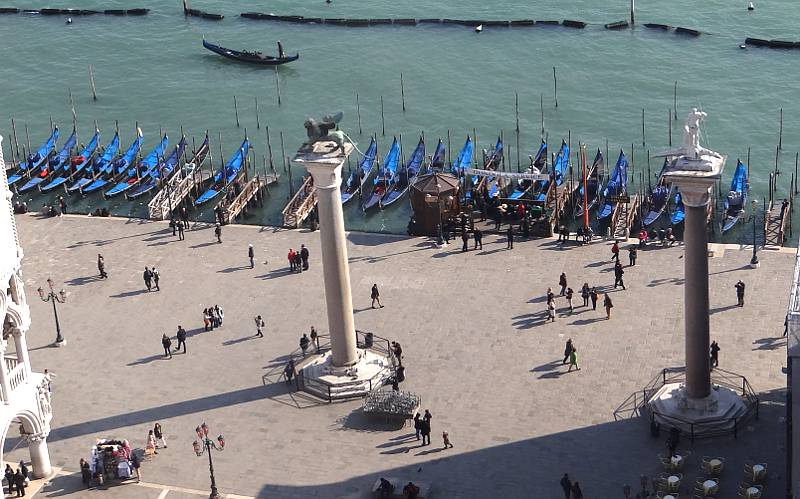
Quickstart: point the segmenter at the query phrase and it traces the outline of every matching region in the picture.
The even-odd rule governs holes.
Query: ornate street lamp
[[[757,213],[757,200],[753,199],[752,202],[752,210],[753,232],[753,254],[750,263],[751,266],[755,268],[759,266],[759,261],[757,255],[757,238],[756,240],[757,219],[756,215]]]
[[[192,445],[195,453],[199,457],[206,453],[208,454],[211,485],[211,491],[209,499],[219,499],[220,497],[216,485],[212,457],[212,449],[218,451],[223,451],[225,446],[224,436],[220,435],[217,438],[217,443],[208,437],[209,433],[209,427],[204,421],[200,426],[196,427],[196,433],[199,440],[195,440]]]
[[[56,327],[57,335],[54,345],[61,347],[65,345],[66,341],[63,337],[60,329],[60,325],[57,312],[57,303],[65,304],[66,298],[66,293],[62,288],[60,291],[56,292],[54,288],[54,284],[51,278],[47,278],[47,283],[49,287],[49,291],[45,292],[41,286],[37,290],[40,297],[44,302],[52,302]]]

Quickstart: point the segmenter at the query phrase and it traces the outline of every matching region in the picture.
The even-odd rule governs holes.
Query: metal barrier
[[[655,412],[648,408],[648,403],[652,396],[665,385],[685,382],[685,367],[663,368],[644,388],[633,393],[622,402],[614,412],[614,421],[643,415],[645,411],[649,413],[651,423],[657,415],[660,419],[675,423],[676,426],[688,427],[691,439],[723,435],[732,433],[735,439],[738,435],[738,430],[741,425],[752,417],[759,418],[759,399],[750,384],[744,376],[718,368],[714,369],[711,374],[711,384],[727,388],[736,392],[744,399],[746,409],[743,415],[731,418],[719,418],[698,423],[677,417]],[[730,429],[722,426],[730,422],[734,423]]]

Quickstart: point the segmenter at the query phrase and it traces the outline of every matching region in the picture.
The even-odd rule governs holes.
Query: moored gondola
[[[724,202],[725,206],[725,217],[722,228],[722,232],[725,233],[734,227],[744,213],[748,195],[748,187],[747,166],[740,161],[737,161],[737,166],[731,184],[729,192]]]
[[[343,204],[351,200],[355,194],[361,192],[365,183],[366,183],[375,164],[377,153],[377,143],[373,137],[371,142],[357,168],[353,170],[348,178],[342,187],[341,198]]]

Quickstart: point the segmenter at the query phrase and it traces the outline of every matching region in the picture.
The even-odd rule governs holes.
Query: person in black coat
[[[507,249],[513,249],[513,228],[511,224],[509,224],[509,228],[508,226],[506,233],[507,237]]]
[[[565,473],[559,482],[561,486],[563,491],[564,491],[565,499],[570,499],[572,488],[572,483],[569,478],[567,473]]]
[[[300,254],[302,262],[302,269],[307,271],[309,268],[309,252],[307,248],[303,245],[301,243],[301,249]]]
[[[422,435],[422,446],[430,445],[431,424],[429,419],[423,419],[421,422],[421,429],[420,431]]]
[[[564,358],[561,365],[566,364],[566,363],[570,356],[573,350],[573,346],[571,338],[569,339],[568,339],[565,345],[564,356]]]
[[[582,491],[579,485],[579,482],[575,481],[572,486],[572,495],[573,499],[583,499],[583,496]]]
[[[165,334],[163,334],[162,337],[162,345],[164,349],[164,356],[167,357],[172,358],[171,345],[172,343],[170,338]]]
[[[25,479],[26,477],[22,474],[22,470],[19,468],[14,476],[17,493],[17,497],[21,497],[25,496],[25,486],[26,488]]]
[[[621,285],[624,291],[626,288],[624,284],[623,278],[624,272],[621,262],[617,261],[614,268],[615,279],[614,288],[616,288]]]
[[[422,421],[419,413],[416,413],[413,419],[414,419],[414,426],[416,434],[416,438],[419,442],[421,433],[422,425]]]
[[[186,354],[186,342],[185,344],[186,336],[186,331],[179,324],[177,332],[177,343],[176,352],[180,350],[183,345],[183,353]]]
[[[248,248],[248,256],[250,263],[250,268],[253,269],[254,267],[254,252],[253,245],[249,243]]]

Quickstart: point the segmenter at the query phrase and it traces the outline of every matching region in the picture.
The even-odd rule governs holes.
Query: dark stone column
[[[685,281],[684,285],[685,299],[685,340],[686,386],[687,394],[692,398],[703,398],[709,396],[711,387],[709,352],[710,341],[709,326],[709,290],[708,267],[708,250],[706,218],[708,194],[702,196],[704,201],[701,206],[687,204],[689,196],[683,195],[686,209],[684,234],[685,250]]]

